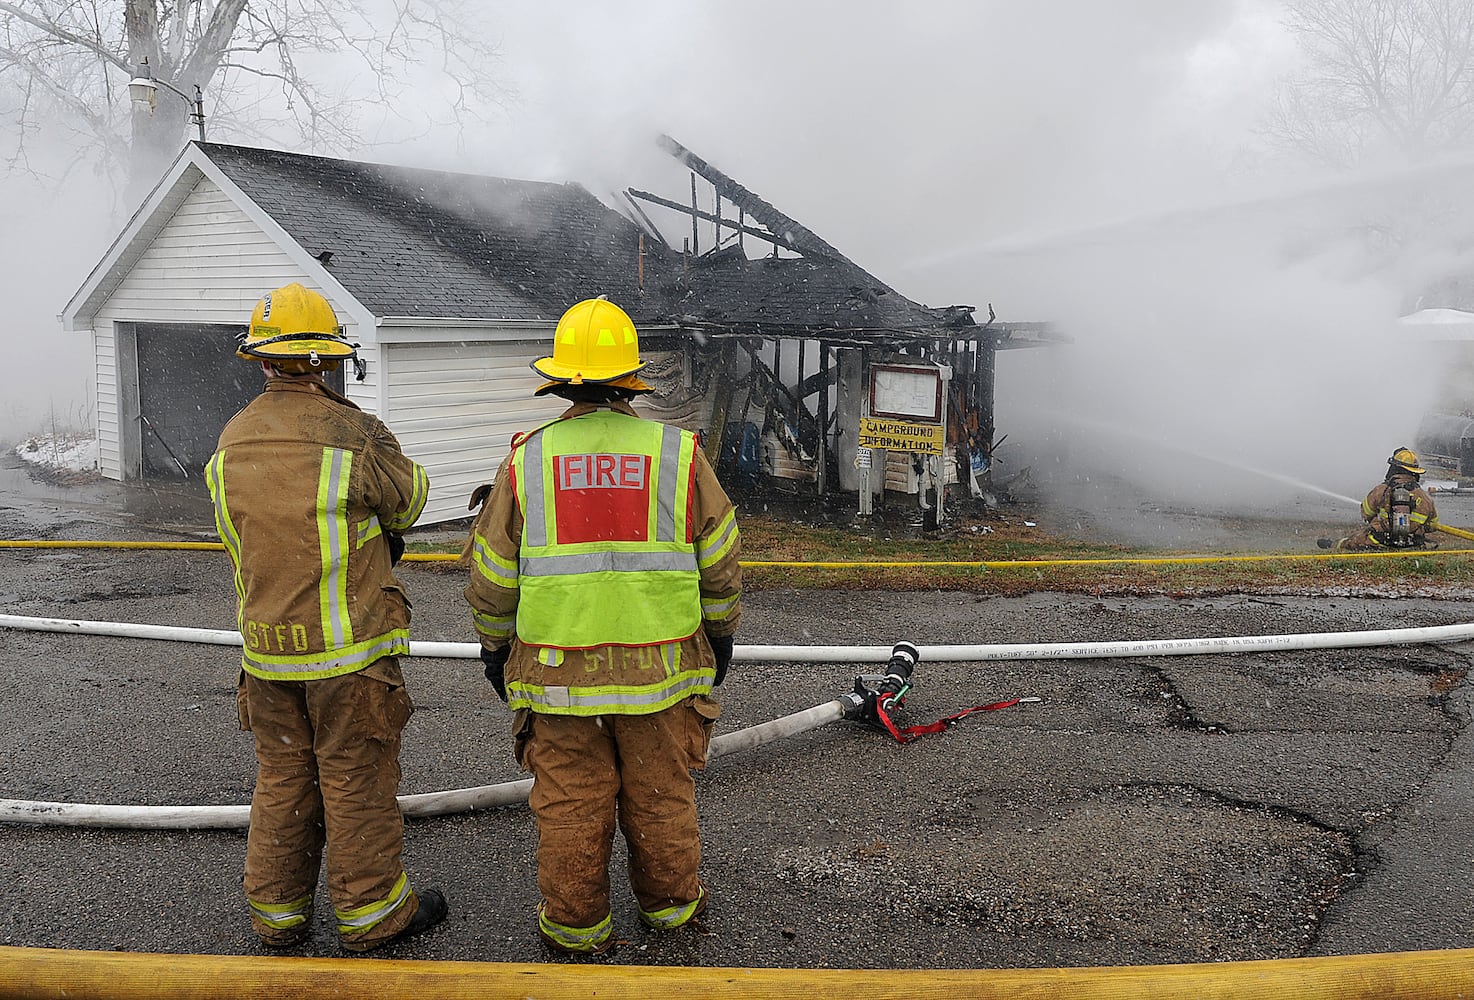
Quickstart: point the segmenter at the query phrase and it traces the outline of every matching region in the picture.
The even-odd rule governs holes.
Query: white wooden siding
[[[380,351],[374,345],[362,343],[361,339],[355,336],[354,327],[346,327],[345,334],[350,342],[359,344],[358,353],[367,366],[365,380],[358,383],[351,361],[343,366],[344,380],[344,396],[367,412],[381,415],[386,411],[383,402],[383,388],[386,384],[383,376]]]
[[[99,447],[98,467],[103,477],[121,480],[123,476],[119,438],[120,406],[117,377],[117,360],[114,331],[111,324],[100,325],[93,330],[94,353],[95,423]]]
[[[118,321],[165,323],[244,323],[263,292],[293,281],[306,281],[301,268],[213,183],[202,178],[98,312],[95,327]]]
[[[464,340],[441,343],[398,343],[385,345],[382,354],[387,372],[390,405],[384,418],[408,455],[427,468],[431,481],[430,499],[419,524],[430,524],[470,517],[466,504],[474,487],[491,481],[509,449],[512,436],[554,418],[568,406],[559,397],[531,395],[540,381],[527,365],[546,353],[545,337],[534,343],[497,343]]]
[[[133,415],[120,413],[119,377],[132,378],[132,372],[118,373],[115,324],[131,322],[158,324],[245,324],[262,293],[293,281],[314,285],[300,266],[210,180],[202,178],[93,318],[93,333],[100,467],[105,477],[124,478],[120,425]],[[371,358],[367,383],[354,383],[351,370],[346,374],[350,398],[370,412],[381,412],[378,368]],[[356,335],[351,325],[347,331],[350,340]]]

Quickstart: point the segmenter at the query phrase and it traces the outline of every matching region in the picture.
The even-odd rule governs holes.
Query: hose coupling
[[[855,691],[842,694],[839,698],[842,708],[842,717],[848,720],[858,720],[865,717],[867,700],[864,695]]]

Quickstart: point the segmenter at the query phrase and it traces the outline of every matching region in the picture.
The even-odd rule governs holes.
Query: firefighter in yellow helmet
[[[1418,484],[1425,471],[1416,452],[1401,446],[1389,457],[1387,472],[1383,482],[1372,488],[1361,504],[1362,524],[1352,535],[1338,539],[1317,539],[1318,547],[1346,551],[1371,551],[1390,548],[1437,548],[1437,542],[1427,538],[1428,533],[1439,529],[1434,499]]]
[[[268,294],[257,303],[237,356],[262,362],[265,390],[227,423],[206,470],[219,532],[234,565],[243,653],[238,695],[241,727],[254,733],[258,765],[243,880],[253,928],[267,947],[295,947],[310,938],[320,863],[327,849],[327,884],[340,943],[348,951],[367,951],[425,930],[442,920],[447,906],[440,891],[413,889],[401,862],[403,823],[397,802],[401,732],[413,709],[397,659],[408,652],[409,601],[390,570],[403,548],[402,536],[425,507],[429,483],[424,469],[404,455],[389,428],[328,387],[322,375],[357,357],[325,297],[295,282]]]
[[[736,513],[692,433],[638,417],[630,402],[646,391],[635,325],[620,307],[600,298],[579,302],[557,324],[552,354],[531,364],[546,381],[535,392],[560,396],[572,404],[559,418],[514,438],[466,545],[472,572],[466,594],[482,646],[486,676],[514,711],[515,756],[535,778],[529,801],[538,825],[539,934],[546,945],[561,952],[602,952],[614,943],[608,869],[616,824],[628,845],[630,882],[642,922],[655,930],[672,930],[690,922],[707,904],[707,891],[698,876],[701,849],[691,769],[703,769],[718,705],[709,695],[724,680],[740,615],[741,574]]]

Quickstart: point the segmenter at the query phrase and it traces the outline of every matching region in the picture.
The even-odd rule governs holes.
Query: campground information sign
[[[893,451],[923,453],[941,456],[944,452],[945,432],[943,424],[922,423],[896,419],[861,416],[857,443],[860,448],[883,449]]]

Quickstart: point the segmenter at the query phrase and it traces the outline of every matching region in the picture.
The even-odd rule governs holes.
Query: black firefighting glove
[[[398,564],[404,554],[405,548],[405,540],[402,534],[391,532],[385,532],[385,536],[388,542],[391,556],[391,566]]]
[[[508,699],[505,682],[505,666],[509,658],[511,647],[507,645],[494,650],[489,650],[483,647],[480,652],[480,657],[484,665],[484,674],[493,686],[500,700],[506,703]]]
[[[708,640],[715,655],[716,665],[713,686],[720,686],[724,680],[733,655],[734,645],[734,637],[730,636],[714,637],[708,635]]]

